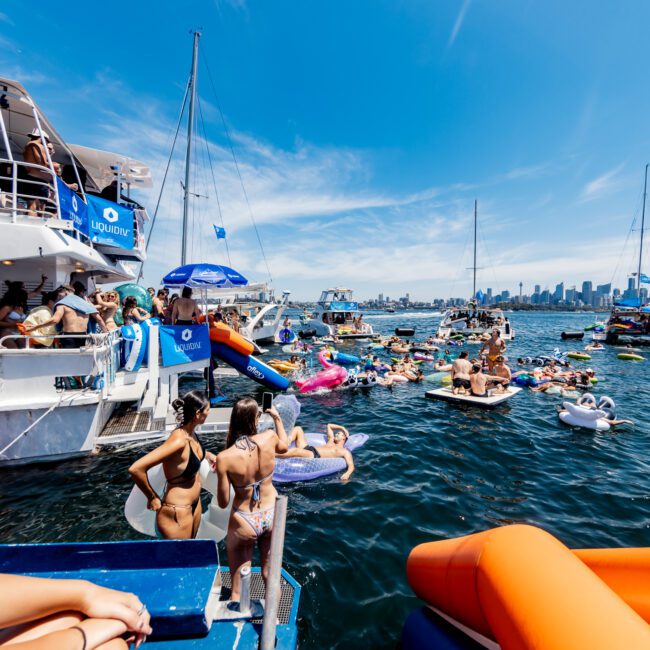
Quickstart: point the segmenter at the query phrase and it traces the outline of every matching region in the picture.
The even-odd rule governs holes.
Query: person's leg
[[[241,567],[246,565],[250,566],[252,558],[255,542],[257,538],[251,527],[242,517],[235,514],[231,519],[227,537],[227,553],[232,585],[231,600],[239,602],[240,596],[241,580],[240,571]]]
[[[270,560],[271,536],[271,531],[265,533],[258,539],[258,543],[261,559],[261,573],[266,587],[268,579],[269,564]]]

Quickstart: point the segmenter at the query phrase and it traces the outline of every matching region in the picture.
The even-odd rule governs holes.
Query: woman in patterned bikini
[[[282,453],[288,450],[287,435],[277,410],[273,407],[266,412],[273,418],[275,429],[257,433],[257,427],[261,411],[253,398],[245,398],[238,401],[233,408],[226,443],[226,449],[219,454],[213,467],[218,476],[218,505],[223,508],[228,506],[232,485],[235,494],[229,521],[227,540],[227,551],[232,580],[232,601],[238,601],[240,596],[240,569],[243,565],[250,564],[256,542],[260,547],[262,574],[266,584],[267,577],[271,535],[277,493],[272,483],[276,453]]]

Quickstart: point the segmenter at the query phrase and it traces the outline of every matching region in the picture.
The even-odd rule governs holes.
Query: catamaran
[[[647,195],[648,165],[645,165],[643,197],[637,272],[631,276],[636,276],[636,286],[635,295],[624,297],[615,302],[610,315],[604,327],[597,325],[592,331],[593,339],[615,344],[650,345],[650,306],[643,305],[641,287],[641,283],[650,281],[647,276],[642,273],[646,199]]]
[[[501,336],[505,340],[514,340],[515,333],[510,322],[501,309],[488,306],[481,306],[477,297],[476,279],[477,265],[477,201],[475,201],[474,212],[474,241],[473,264],[471,268],[473,272],[473,285],[472,298],[466,306],[449,308],[443,314],[437,333],[438,338],[448,338],[455,335],[480,335],[498,328]]]

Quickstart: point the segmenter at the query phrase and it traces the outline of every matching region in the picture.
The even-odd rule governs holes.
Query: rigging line
[[[494,281],[495,285],[498,285],[498,283],[495,272],[495,265],[494,261],[491,257],[484,231],[479,220],[478,224],[478,228],[479,240],[482,244],[483,249],[488,260],[488,264]]]
[[[452,295],[454,290],[462,270],[464,267],[464,258],[468,243],[470,235],[470,228],[466,229],[465,239],[462,252],[460,258],[460,265],[456,267],[456,273],[452,282],[451,288]],[[453,297],[451,294],[450,297]]]
[[[151,240],[164,189],[171,163],[184,112],[190,87],[190,82],[188,79],[183,99],[171,148],[169,158],[168,158],[159,194],[149,230],[149,236],[146,241],[145,246],[145,254],[148,250],[149,244]],[[138,282],[142,279],[144,262],[141,263],[137,280]]]
[[[272,281],[272,275],[264,249],[262,242],[245,187],[228,128],[221,106],[207,61],[206,57],[202,54],[205,67],[207,71],[209,80],[216,102],[217,107],[223,124],[225,133],[242,189],[243,194],[248,208],[249,214],[267,271],[270,284]]]
[[[625,254],[631,236],[637,221],[638,215],[641,208],[641,203],[643,191],[640,189],[630,227],[626,236],[626,238],[620,254],[614,271],[610,280],[612,284],[615,282],[622,259]]]
[[[217,203],[218,213],[221,226],[225,230],[223,215],[221,208],[221,204],[217,187],[216,179],[213,167],[204,120],[202,110],[202,106],[199,98],[197,98],[201,124],[203,128],[203,137],[212,178],[213,186]],[[232,266],[227,233],[224,239],[229,266]]]

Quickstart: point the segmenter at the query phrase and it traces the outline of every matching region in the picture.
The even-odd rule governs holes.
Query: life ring
[[[279,333],[279,338],[281,343],[288,343],[292,342],[295,338],[295,334],[291,329],[287,328],[282,328]]]

